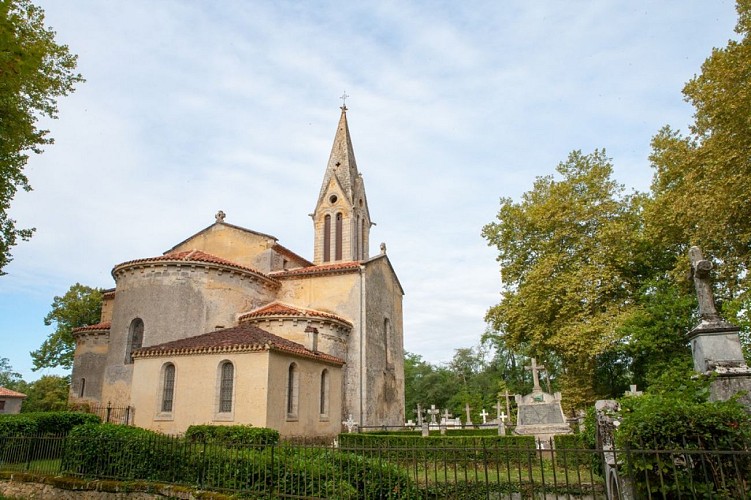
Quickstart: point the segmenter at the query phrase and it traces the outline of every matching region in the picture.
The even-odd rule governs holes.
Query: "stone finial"
[[[383,242],[380,244],[380,248],[381,254],[383,254],[385,255],[387,250],[385,242]]]
[[[215,216],[216,222],[224,222],[226,215],[222,210],[219,210],[216,214]]]

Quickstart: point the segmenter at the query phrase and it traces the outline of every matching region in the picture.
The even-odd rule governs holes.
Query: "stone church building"
[[[132,424],[168,433],[182,433],[190,424],[248,424],[278,429],[283,436],[329,436],[337,434],[350,414],[359,425],[401,425],[404,421],[404,387],[402,298],[404,293],[382,243],[380,253],[369,255],[371,221],[363,179],[357,168],[344,105],[313,214],[314,236],[312,262],[281,245],[275,237],[226,222],[223,212],[216,214],[216,222],[155,257],[132,260],[116,265],[112,271],[117,286],[105,293],[100,323],[75,330],[76,346],[71,383],[70,401],[130,406]]]

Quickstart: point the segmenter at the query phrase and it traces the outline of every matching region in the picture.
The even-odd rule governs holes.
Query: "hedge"
[[[31,413],[9,414],[0,415],[0,436],[23,436],[46,435],[64,435],[68,433],[76,426],[88,423],[100,423],[101,419],[97,416],[92,414],[79,412],[33,412]]]
[[[366,456],[379,457],[400,461],[419,459],[443,459],[459,462],[484,461],[521,461],[525,463],[536,456],[536,444],[534,436],[460,436],[456,437],[446,436],[430,436],[400,435],[396,434],[382,435],[371,433],[350,433],[339,435],[339,444],[342,449]]]
[[[225,426],[217,425],[192,425],[186,430],[185,437],[191,442],[210,443],[220,443],[228,446],[267,445],[273,445],[279,442],[279,432],[273,429],[261,427],[254,427],[250,425],[229,425]]]

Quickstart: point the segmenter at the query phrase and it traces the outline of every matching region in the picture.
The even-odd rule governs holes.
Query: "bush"
[[[648,394],[637,398],[628,398],[621,401],[621,423],[615,435],[617,447],[629,449],[626,453],[628,472],[635,478],[637,490],[640,494],[646,496],[658,494],[663,495],[691,491],[711,496],[734,497],[744,491],[744,480],[751,475],[751,466],[747,454],[735,455],[726,452],[736,450],[745,450],[751,441],[751,418],[740,403],[734,401],[718,402],[699,402],[695,399],[684,400],[680,397]],[[664,453],[644,452],[640,450],[669,450]],[[724,454],[712,453],[721,449]]]
[[[230,446],[236,446],[259,445],[264,446],[277,444],[280,436],[278,431],[269,428],[259,427],[254,427],[250,425],[229,425],[225,426],[217,425],[192,425],[186,431],[185,436],[188,441],[196,443],[219,443]]]
[[[190,451],[180,440],[151,431],[133,427],[110,424],[86,424],[74,428],[68,436],[62,468],[66,472],[93,478],[139,479],[168,482],[178,481],[186,477],[186,464]]]
[[[380,435],[373,433],[353,433],[339,435],[340,446],[343,450],[367,456],[380,457],[398,461],[412,461],[416,459],[445,459],[458,462],[487,461],[527,461],[536,457],[536,445],[534,436],[460,436],[456,437],[446,436],[430,436],[426,437],[400,434]]]
[[[98,416],[87,413],[67,412],[40,412],[0,415],[0,436],[5,436],[64,435],[71,431],[75,426],[87,423],[97,423],[102,422]]]
[[[579,466],[583,465],[588,466],[592,465],[593,459],[599,460],[599,456],[593,451],[588,451],[585,439],[582,434],[571,434],[567,435],[558,435],[554,436],[555,450],[555,458],[557,465],[562,467]]]

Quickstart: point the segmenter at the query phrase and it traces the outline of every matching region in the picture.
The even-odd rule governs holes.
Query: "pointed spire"
[[[331,177],[335,177],[346,194],[350,202],[354,203],[355,182],[356,184],[359,174],[356,162],[348,126],[346,112],[348,108],[344,105],[339,108],[342,110],[336,133],[330,155],[319,198],[323,196],[329,184]]]

